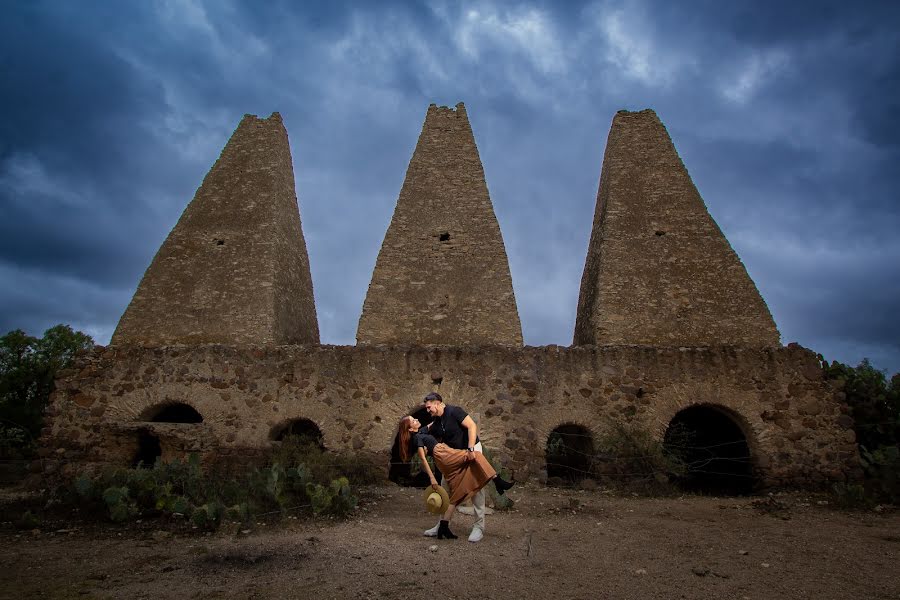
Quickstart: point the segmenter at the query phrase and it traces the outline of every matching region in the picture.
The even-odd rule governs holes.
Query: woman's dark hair
[[[399,445],[399,451],[400,457],[403,462],[407,462],[411,459],[410,444],[411,437],[410,426],[411,417],[406,416],[401,419],[398,427]]]

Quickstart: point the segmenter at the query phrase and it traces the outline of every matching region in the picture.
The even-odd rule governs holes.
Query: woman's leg
[[[449,504],[447,510],[442,516],[442,520],[449,522],[452,518],[455,511],[456,505]]]
[[[437,534],[438,539],[457,539],[457,537],[449,528],[449,522],[453,515],[455,510],[455,505],[450,504],[446,512],[442,516]]]

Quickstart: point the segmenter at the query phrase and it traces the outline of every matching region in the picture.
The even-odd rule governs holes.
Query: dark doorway
[[[422,469],[415,475],[412,474],[411,463],[402,461],[399,453],[399,435],[396,433],[391,450],[391,457],[389,467],[389,480],[401,485],[406,486],[419,487],[423,488],[429,484],[428,474]],[[415,418],[424,426],[428,425],[432,420],[432,418],[424,407],[422,406],[409,414]],[[441,475],[439,471],[435,468],[434,470],[436,478],[440,481]]]
[[[699,405],[684,409],[672,419],[665,434],[664,445],[666,451],[683,463],[683,473],[675,478],[682,490],[712,495],[744,495],[752,492],[755,483],[750,449],[743,431],[732,416],[723,409],[708,405]]]
[[[553,430],[548,437],[545,455],[546,459],[547,476],[549,484],[572,484],[592,476],[592,467],[595,454],[593,440],[591,433],[588,429],[582,426],[573,424],[564,424]]]
[[[308,419],[295,419],[273,430],[271,438],[275,441],[285,441],[289,439],[299,445],[305,445],[314,447],[324,451],[325,448],[321,431],[317,425],[312,421]]]
[[[199,412],[190,405],[183,403],[168,403],[153,407],[144,413],[144,418],[141,420],[162,423],[202,423],[203,419]]]
[[[160,441],[158,437],[146,430],[140,430],[138,433],[138,448],[132,463],[134,467],[149,468],[153,468],[158,458],[162,456],[162,451]]]

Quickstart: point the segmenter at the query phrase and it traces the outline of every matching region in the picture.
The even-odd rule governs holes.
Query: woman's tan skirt
[[[470,461],[466,460],[467,451],[454,449],[443,443],[439,443],[434,447],[433,454],[434,461],[448,483],[450,490],[450,503],[456,505],[485,486],[496,474],[496,472],[481,452],[474,452],[475,460]]]

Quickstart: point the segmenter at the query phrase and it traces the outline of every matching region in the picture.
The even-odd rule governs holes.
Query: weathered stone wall
[[[767,307],[746,270],[706,208],[664,126],[651,109],[635,113],[620,111],[613,120],[605,152],[592,233],[582,280],[576,320],[574,344],[633,344],[667,346],[707,346],[711,345],[778,346],[780,336]]]
[[[256,344],[317,343],[319,336],[308,257],[296,199],[289,141],[280,116],[276,113],[266,120],[246,115],[153,260],[111,339],[114,344],[130,343],[156,345],[209,343]]]
[[[670,421],[681,409],[698,404],[716,406],[730,415],[746,435],[756,470],[764,483],[806,484],[841,479],[859,469],[855,440],[847,407],[823,379],[815,354],[798,347],[777,349],[608,347],[473,348],[451,347],[404,348],[323,346],[233,347],[215,345],[173,348],[108,347],[81,358],[76,368],[62,375],[52,399],[44,441],[45,464],[53,471],[58,464],[131,463],[140,430],[148,430],[161,439],[164,459],[195,450],[210,459],[258,455],[271,447],[271,435],[292,419],[305,418],[317,423],[328,449],[351,451],[387,465],[398,419],[419,405],[425,392],[438,389],[449,402],[464,406],[480,424],[484,445],[495,450],[518,479],[545,476],[545,447],[551,430],[565,423],[581,424],[598,440],[612,423],[631,424],[662,438]],[[188,403],[204,417],[201,424],[148,423],[146,417],[163,403]]]
[[[358,326],[357,343],[364,344],[522,345],[522,332],[514,295],[506,251],[485,181],[484,172],[464,105],[460,102],[455,110],[444,107],[430,106],[373,273]]]

